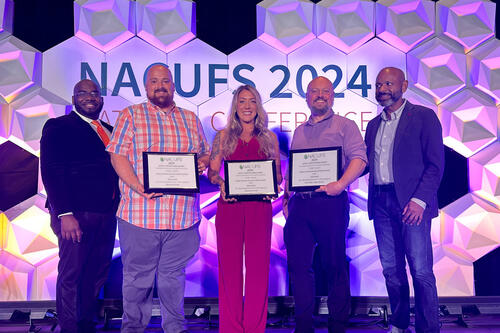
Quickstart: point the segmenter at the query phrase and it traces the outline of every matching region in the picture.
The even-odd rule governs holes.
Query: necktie
[[[92,120],[92,122],[91,123],[96,126],[96,129],[99,136],[103,142],[105,146],[107,146],[110,140],[106,132],[100,123],[96,120]]]

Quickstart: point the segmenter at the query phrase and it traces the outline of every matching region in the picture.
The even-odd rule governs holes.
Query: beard
[[[396,102],[401,98],[403,94],[402,90],[393,93],[392,92],[386,93],[379,93],[376,95],[376,99],[379,104],[384,107],[388,107],[392,105]],[[382,99],[383,96],[389,96],[389,98],[387,99]]]
[[[161,108],[165,108],[170,106],[171,105],[172,105],[173,100],[172,95],[168,94],[168,90],[161,88],[154,91],[152,95],[148,95],[148,99],[149,99],[151,103]],[[160,92],[166,93],[165,95],[159,96],[155,95]]]
[[[328,111],[330,108],[329,104],[328,106],[328,101],[325,100],[321,98],[317,98],[314,102],[321,100],[325,102],[324,105],[326,105],[322,108],[318,108],[313,105],[310,106],[311,113],[316,116],[321,116],[328,112]]]
[[[78,113],[92,119],[97,119],[103,107],[103,104],[101,103],[90,103],[95,105],[95,109],[93,110],[87,110],[86,108],[82,107],[77,103],[76,105],[75,103],[75,108]]]

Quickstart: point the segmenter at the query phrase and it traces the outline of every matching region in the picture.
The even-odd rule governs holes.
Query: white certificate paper
[[[226,169],[226,175],[228,186],[228,196],[251,195],[276,195],[276,187],[274,165],[274,161],[270,160],[266,160],[264,161],[243,161],[239,162],[233,161],[225,165]]]
[[[340,164],[340,149],[334,148],[336,149],[326,149],[306,151],[297,151],[291,152],[291,170],[290,168],[291,184],[291,188],[305,188],[302,190],[311,190],[311,187],[317,187],[339,180]]]
[[[156,189],[168,191],[169,190],[196,190],[198,187],[198,178],[195,154],[188,154],[150,153],[144,156],[147,160],[145,174],[145,180],[148,189]]]

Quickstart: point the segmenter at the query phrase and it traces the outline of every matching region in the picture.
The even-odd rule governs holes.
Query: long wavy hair
[[[242,85],[236,89],[233,95],[230,111],[225,129],[226,131],[225,139],[221,142],[222,146],[222,154],[224,158],[226,158],[233,153],[237,146],[238,140],[242,133],[243,129],[239,117],[236,112],[239,95],[243,90],[247,90],[255,96],[257,111],[256,117],[254,121],[254,128],[253,135],[257,138],[260,147],[259,152],[263,153],[268,158],[274,158],[276,153],[272,141],[272,132],[267,128],[268,124],[268,117],[266,112],[263,107],[260,95],[256,89],[249,85]]]

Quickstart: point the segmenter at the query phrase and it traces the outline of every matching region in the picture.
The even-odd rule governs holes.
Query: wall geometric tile
[[[375,35],[374,17],[375,9],[375,3],[370,0],[323,0],[316,4],[316,13],[317,17],[316,24],[316,32],[318,38],[344,52],[349,53],[369,40]]]
[[[441,0],[437,2],[437,13],[438,17],[436,30],[437,34],[446,36],[455,40],[459,43],[463,45],[466,53],[468,52],[486,40],[494,36],[495,28],[495,3],[487,0]]]
[[[228,77],[229,89],[236,90],[238,86],[244,84],[240,81],[249,81],[253,82],[260,95],[263,102],[271,99],[271,93],[279,86],[282,81],[282,74],[280,69],[275,72],[271,72],[271,68],[278,68],[274,66],[286,67],[287,63],[287,58],[285,54],[272,47],[260,40],[256,39],[228,55],[229,73],[234,73]],[[231,100],[227,100],[227,105],[224,111],[229,110]]]
[[[477,153],[468,159],[469,167],[469,183],[471,191],[478,196],[494,204],[500,210],[500,142],[496,141],[481,151]]]
[[[449,248],[445,245],[441,245],[433,248],[434,263],[433,268],[435,276],[439,277],[437,280],[437,288],[439,297],[448,296],[474,296],[474,282],[473,265],[471,261],[465,260],[454,254],[453,248]]]
[[[228,74],[227,56],[213,47],[199,39],[195,39],[183,45],[175,50],[168,54],[168,64],[172,72],[176,86],[176,94],[186,99],[192,103],[199,105],[222,92],[228,88],[227,82]]]
[[[105,54],[107,65],[108,89],[112,91],[107,95],[110,97],[120,96],[127,100],[132,104],[137,104],[143,102],[146,98],[144,87],[144,73],[146,69],[150,64],[159,62],[164,63],[168,62],[166,54],[150,44],[137,37],[133,37]],[[143,54],[139,58],[136,54]]]
[[[435,38],[418,47],[408,53],[407,58],[408,79],[409,85],[422,90],[432,96],[438,104],[464,87],[467,79],[466,64],[466,58],[462,48],[453,41],[442,38]]]
[[[406,56],[404,52],[385,42],[378,38],[373,38],[349,54],[347,64],[347,72],[342,74],[348,78],[348,85],[351,86],[350,90],[376,104],[375,93],[375,85],[376,77],[381,69],[388,66],[400,68],[405,73],[407,68],[406,61]]]
[[[314,15],[314,4],[308,0],[264,0],[257,4],[257,38],[263,41],[286,54],[287,54],[315,38],[314,25],[313,19]]]
[[[75,0],[74,5],[74,28],[75,36],[85,41],[104,52],[108,51],[124,42],[135,35],[135,1],[127,0]]]
[[[34,270],[33,266],[5,251],[0,250],[0,301],[9,301],[30,300],[30,293],[32,285],[31,282]]]
[[[445,233],[443,240],[443,244],[447,244],[449,248],[456,256],[468,261],[472,262],[480,258],[500,245],[500,215],[500,211],[488,202],[470,193],[461,198],[442,209],[442,229]]]
[[[13,0],[0,0],[0,40],[8,36],[12,33],[13,29],[14,4]]]
[[[56,295],[56,285],[58,269],[59,257],[57,255],[51,258],[50,258],[36,266],[33,276],[33,285],[31,297],[31,300],[50,300],[55,299]]]
[[[304,97],[307,90],[307,86],[312,79],[317,76],[324,76],[330,79],[335,84],[334,88],[337,93],[345,90],[347,86],[347,76],[342,74],[347,73],[347,56],[332,46],[318,39],[314,39],[305,45],[287,55],[288,61],[288,67],[291,77],[296,79],[290,81],[296,84],[289,84],[288,89],[301,96]]]
[[[190,0],[138,0],[136,6],[137,34],[142,39],[161,50],[165,52],[169,52],[186,43],[195,37],[196,33],[196,10],[195,3]]]
[[[481,90],[495,99],[498,105],[500,102],[500,40],[496,39],[492,39],[467,54],[467,62],[470,81],[470,85],[471,85]]]
[[[107,81],[107,66],[102,64],[105,63],[104,53],[87,43],[76,37],[72,37],[48,50],[43,53],[43,78],[42,87],[48,90],[68,101],[72,100],[74,85],[84,77],[94,76],[98,83],[102,83]],[[101,87],[105,93],[107,87]],[[69,68],[74,69],[69,72]]]
[[[28,95],[13,102],[11,106],[13,111],[14,116],[12,121],[11,134],[21,139],[30,145],[33,149],[38,150],[43,126],[48,119],[64,115],[71,111],[71,102],[66,101],[58,96],[53,94],[44,88],[39,88]]]
[[[350,261],[350,286],[352,295],[367,296],[387,296],[385,281],[382,271],[382,267],[380,263],[378,250],[376,246],[361,255]]]
[[[40,264],[57,255],[58,251],[58,245],[57,238],[50,227],[50,218],[49,214],[34,205],[16,218],[7,224],[6,237],[4,247],[5,251],[35,266]]]
[[[466,157],[469,157],[496,140],[498,128],[498,113],[499,111],[491,97],[474,88],[468,88],[446,100],[438,106],[439,114],[443,129],[443,140],[446,145]]]
[[[228,90],[219,94],[213,98],[200,105],[198,108],[199,112],[198,115],[203,127],[205,135],[211,146],[213,141],[213,140],[218,131],[219,131],[225,127],[233,96],[233,91]]]
[[[41,62],[42,56],[40,52],[12,35],[0,41],[0,74],[0,96],[9,103],[21,95],[26,93],[36,85],[41,84]]]
[[[39,158],[16,144],[9,140],[0,145],[0,171],[0,211],[6,211],[27,199],[37,194],[38,188],[38,165]]]
[[[376,33],[378,37],[406,53],[420,43],[434,35],[435,29],[435,2],[428,0],[381,0],[376,3]]]

